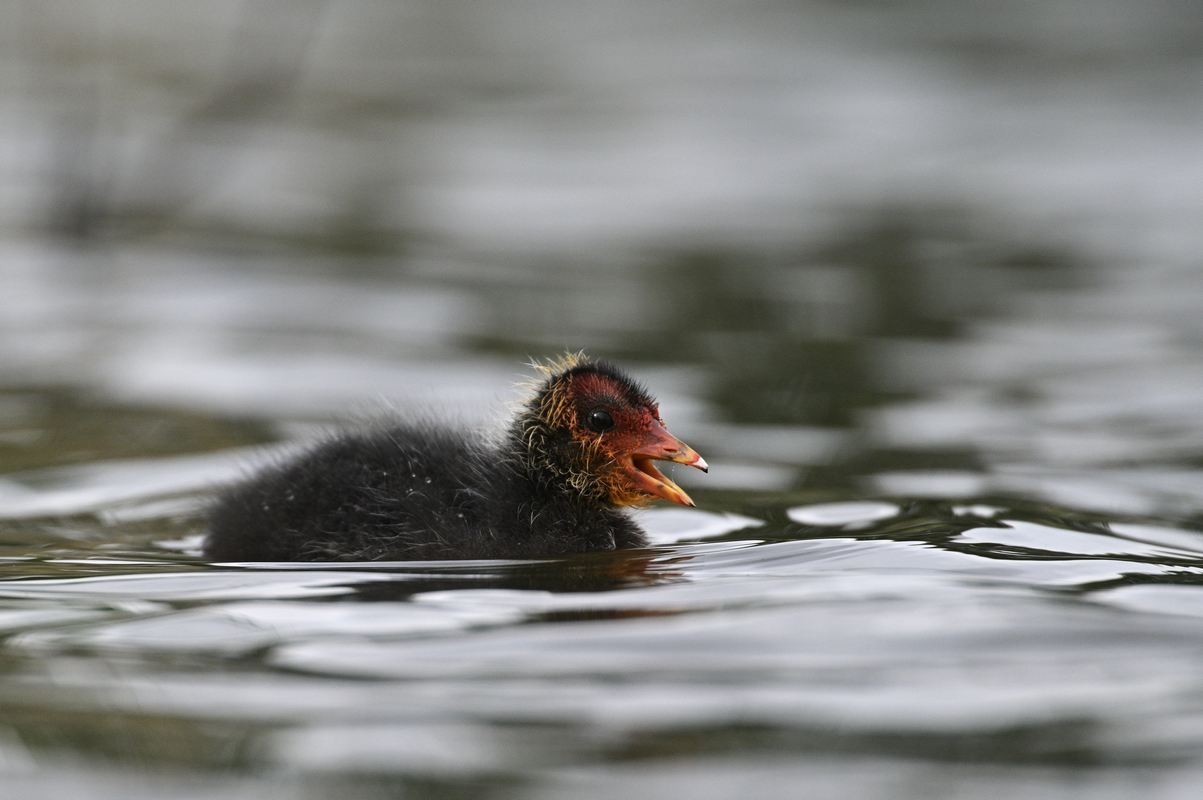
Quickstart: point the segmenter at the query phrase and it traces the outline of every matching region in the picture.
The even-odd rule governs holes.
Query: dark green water
[[[135,4],[25,5],[1,13],[0,183],[0,782],[11,795],[95,798],[431,797],[1194,798],[1203,776],[1203,227],[1199,30],[1165,5],[1044,3],[974,11],[936,1],[907,4],[761,3],[649,9],[640,4],[470,3],[239,5],[151,11]],[[667,424],[711,462],[710,475],[677,474],[700,508],[640,511],[654,547],[544,562],[209,565],[196,556],[206,499],[258,462],[347,418],[422,414],[481,431],[503,424],[528,359],[580,348],[620,361],[659,395]]]

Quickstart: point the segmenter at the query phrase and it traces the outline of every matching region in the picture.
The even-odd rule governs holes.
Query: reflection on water
[[[108,798],[299,797],[717,797],[803,794],[810,797],[1194,797],[1203,774],[1199,615],[1203,614],[1203,308],[1200,24],[1166,3],[1057,2],[965,10],[963,4],[702,3],[688,8],[524,2],[307,3],[304,13],[266,1],[165,9],[134,2],[17,4],[0,12],[0,726],[0,778],[13,794]],[[621,361],[657,392],[671,427],[707,455],[711,475],[679,477],[704,510],[640,511],[652,548],[551,561],[320,565],[207,565],[197,557],[203,505],[214,489],[346,417],[436,413],[465,428],[491,430],[503,421],[526,358],[582,347]]]
[[[985,771],[1007,764],[1025,781],[1050,768],[1085,770],[1174,766],[1197,779],[1199,660],[1203,650],[1196,593],[1203,589],[1203,532],[1116,524],[1044,507],[970,508],[917,503],[885,514],[886,504],[828,504],[781,509],[798,522],[766,525],[699,512],[647,512],[642,518],[662,545],[643,553],[586,555],[555,563],[429,563],[211,569],[158,551],[162,564],[46,558],[56,578],[33,578],[27,564],[9,562],[0,585],[0,624],[6,633],[2,721],[36,762],[52,766],[74,751],[112,770],[147,764],[250,776],[264,770],[334,781],[352,793],[364,778],[435,784],[450,792],[485,783],[504,796],[509,777],[540,786],[607,786],[592,770],[604,765],[621,781],[691,760],[734,781],[748,762],[790,781],[798,759],[850,758],[870,771],[925,768],[926,780],[939,780],[941,764]],[[680,515],[695,513],[708,541],[680,540]]]

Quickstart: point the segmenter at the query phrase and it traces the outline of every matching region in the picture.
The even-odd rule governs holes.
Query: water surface
[[[1166,4],[1056,2],[988,11],[932,0],[910,4],[702,3],[682,15],[621,3],[590,11],[564,3],[318,3],[301,15],[254,3],[168,11],[119,2],[72,13],[42,3],[3,13],[5,81],[0,91],[0,705],[0,779],[13,795],[113,798],[438,797],[1194,798],[1203,772],[1203,290],[1199,131],[1203,36]],[[710,475],[678,475],[701,508],[640,511],[652,547],[539,562],[208,565],[198,556],[205,504],[221,486],[350,418],[416,415],[483,432],[504,424],[529,358],[580,348],[620,361],[659,394],[667,423],[712,463]]]

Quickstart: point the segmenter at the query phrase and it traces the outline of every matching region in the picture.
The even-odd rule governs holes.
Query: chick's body
[[[652,460],[670,460],[706,469],[703,459],[664,429],[656,402],[639,385],[610,365],[577,356],[543,368],[545,378],[497,445],[475,440],[445,428],[405,424],[339,435],[322,443],[293,460],[268,468],[222,495],[210,510],[205,556],[218,561],[430,560],[435,559],[533,558],[646,545],[642,531],[619,508],[657,497],[692,506],[688,496],[650,464]]]
[[[394,427],[377,431],[345,434],[323,443],[295,461],[271,468],[226,494],[211,511],[206,557],[220,561],[434,560],[439,559],[529,558],[620,547],[637,547],[646,543],[642,532],[620,510],[575,502],[570,495],[541,487],[500,451],[468,440],[451,431]]]

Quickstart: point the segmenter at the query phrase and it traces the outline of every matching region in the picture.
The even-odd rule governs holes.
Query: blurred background
[[[955,2],[575,3],[541,2],[249,2],[189,5],[148,2],[10,3],[0,14],[0,249],[0,377],[7,394],[4,462],[31,466],[130,451],[192,450],[247,436],[238,423],[344,416],[349,405],[417,395],[487,409],[531,357],[583,347],[629,364],[664,393],[670,420],[746,470],[727,470],[730,481],[776,488],[864,473],[866,457],[882,469],[970,470],[1009,485],[1041,472],[1038,489],[1089,503],[1152,510],[1134,495],[1169,494],[1193,508],[1201,496],[1194,473],[1203,440],[1203,368],[1195,357],[1203,334],[1202,226],[1203,17],[1180,15],[1177,3],[1017,2],[970,10]],[[763,451],[764,437],[723,436],[722,425],[797,426],[857,432],[853,437],[791,438],[783,459]],[[124,441],[93,441],[96,404],[132,419]],[[822,462],[823,473],[754,471],[754,465]]]
[[[150,559],[163,537],[198,533],[197,499],[240,472],[252,452],[350,416],[431,406],[472,428],[497,424],[528,359],[583,348],[626,365],[660,395],[668,424],[716,465],[708,477],[682,480],[702,506],[785,522],[785,506],[805,502],[1030,503],[1055,522],[1096,531],[1119,519],[1198,529],[1203,517],[1203,17],[1167,0],[1016,0],[1004,3],[766,0],[680,3],[424,0],[402,2],[42,0],[0,6],[0,537],[11,580],[79,578],[62,565],[98,556]],[[93,774],[70,770],[13,772],[37,789],[96,786]],[[863,770],[850,796],[911,796],[883,787],[903,773]],[[52,702],[0,717],[27,742]],[[1129,796],[1122,781],[1078,775],[1095,796]],[[843,774],[807,771],[815,791],[850,792]],[[1051,786],[1028,774],[1020,783],[976,775],[992,791]],[[59,748],[103,753],[104,726]],[[70,639],[39,670],[84,646]],[[191,759],[150,749],[149,764]],[[932,796],[930,778],[913,779],[914,796]]]
[[[0,378],[7,393],[4,463],[31,466],[132,452],[196,450],[247,437],[245,424],[335,418],[380,401],[454,403],[473,421],[506,395],[526,359],[583,347],[629,365],[663,394],[669,419],[733,466],[706,482],[780,488],[916,469],[950,471],[1088,504],[1145,511],[1198,506],[1203,368],[1196,357],[1203,334],[1203,191],[1203,16],[1181,16],[1176,3],[1014,2],[978,10],[953,2],[560,3],[556,2],[281,3],[253,0],[188,6],[150,2],[10,3],[1,13],[0,130]],[[131,417],[114,437],[96,429],[97,403],[106,415]]]

